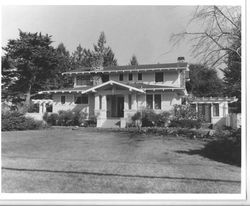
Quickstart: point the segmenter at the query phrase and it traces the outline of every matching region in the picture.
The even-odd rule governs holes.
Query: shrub
[[[197,113],[190,105],[174,105],[174,119],[177,120],[183,120],[181,119],[190,120],[198,120],[202,121],[202,117],[198,115],[198,111]]]
[[[58,123],[59,115],[56,113],[49,114],[46,112],[43,117],[44,121],[46,121],[48,125],[56,126]]]
[[[32,101],[28,107],[27,105],[27,112],[32,113],[38,113],[39,111],[39,104],[34,104]]]
[[[204,155],[210,158],[220,161],[240,166],[241,164],[241,129],[237,129],[239,130],[229,130],[229,133],[217,133],[215,134],[216,140],[213,141],[208,143],[203,150]]]
[[[150,127],[154,126],[163,127],[168,120],[169,120],[170,114],[169,112],[164,112],[157,114],[152,110],[142,110],[142,111],[135,113],[131,118],[134,123],[135,126],[137,124],[135,123],[139,120],[141,121],[142,127]]]
[[[84,124],[86,117],[87,114],[83,112],[78,112],[80,111],[74,112],[69,110],[67,111],[59,111],[59,113],[53,113],[49,115],[46,112],[43,117],[43,118],[49,125],[56,126],[80,126],[83,124]]]
[[[201,127],[201,121],[198,120],[184,119],[179,120],[176,119],[172,120],[169,126],[170,127],[174,127],[189,128],[197,128],[197,129]]]
[[[16,111],[10,112],[11,111],[3,113],[2,114],[2,131],[22,130],[32,130],[41,128],[43,125],[42,121],[38,121],[33,119],[34,118],[25,117],[24,114]]]

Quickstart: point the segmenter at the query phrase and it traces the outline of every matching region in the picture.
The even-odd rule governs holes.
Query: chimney
[[[178,57],[177,60],[177,62],[182,63],[180,62],[185,62],[185,57]]]

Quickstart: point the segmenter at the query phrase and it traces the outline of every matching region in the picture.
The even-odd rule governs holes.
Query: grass
[[[126,132],[90,129],[84,129],[74,130],[66,128],[58,128],[39,131],[28,131],[2,132],[2,192],[30,192],[101,193],[240,193],[240,167],[215,161],[198,154],[189,154],[188,151],[193,150],[202,150],[205,144],[203,141],[186,139],[181,137],[166,137],[141,134],[135,135]]]

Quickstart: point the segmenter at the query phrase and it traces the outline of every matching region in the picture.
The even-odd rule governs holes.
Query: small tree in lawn
[[[26,105],[30,105],[30,99],[32,94],[38,91],[43,88],[44,83],[51,75],[57,66],[58,61],[57,58],[57,54],[55,50],[51,45],[51,36],[47,35],[43,35],[40,33],[29,33],[23,32],[19,30],[19,39],[12,39],[8,41],[7,46],[2,49],[6,52],[6,56],[12,59],[14,63],[16,69],[10,72],[12,76],[16,77],[16,81],[8,87],[8,91],[13,91],[17,93],[25,95],[25,99]]]

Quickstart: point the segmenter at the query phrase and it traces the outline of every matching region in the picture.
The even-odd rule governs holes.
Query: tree
[[[138,65],[138,63],[137,59],[135,55],[133,55],[130,61],[130,65]]]
[[[241,39],[240,33],[241,29],[239,22],[241,18],[240,7],[214,6],[204,6],[200,7],[197,7],[196,11],[193,17],[190,22],[189,26],[186,31],[176,34],[172,35],[171,39],[174,43],[174,45],[185,38],[194,43],[193,44],[192,52],[195,58],[199,58],[201,63],[209,65],[211,67],[220,65],[225,63],[227,58],[228,52],[234,53],[237,56],[241,58],[241,44],[237,45],[237,47],[233,47],[232,43]]]
[[[235,108],[234,111],[234,112],[239,113],[241,112],[241,58],[233,52],[229,51],[228,52],[227,66],[226,68],[222,70],[224,74],[224,78],[223,78],[225,86],[224,93],[225,95],[230,96],[236,96],[238,100],[237,102],[230,104],[230,106]],[[237,48],[242,43],[239,41],[235,41],[232,45],[233,48]]]
[[[72,56],[74,67],[76,70],[80,67],[88,67],[92,69],[92,70],[96,70],[103,69],[103,67],[111,66],[115,66],[117,65],[117,61],[115,57],[114,53],[110,47],[106,45],[106,38],[104,32],[101,32],[96,45],[95,43],[93,46],[93,50],[87,49],[83,49],[80,44],[75,51]],[[98,84],[102,82],[103,74],[93,75],[92,78],[93,84]]]
[[[187,91],[193,95],[199,97],[221,96],[223,93],[223,82],[222,80],[218,78],[216,70],[212,69],[210,69],[204,65],[196,64],[190,64],[189,68],[190,70],[190,80],[186,84]]]
[[[9,68],[5,68],[5,72],[9,72],[15,79],[15,80],[12,84],[8,86],[8,90],[14,94],[19,95],[25,95],[26,104],[29,105],[30,101],[31,95],[42,89],[46,81],[51,75],[56,68],[58,63],[57,54],[55,50],[51,45],[51,36],[47,35],[43,35],[40,33],[29,33],[23,32],[19,29],[19,38],[15,40],[9,40],[6,47],[3,48],[6,54],[6,57],[12,59],[15,66],[15,70],[10,70]]]

